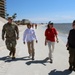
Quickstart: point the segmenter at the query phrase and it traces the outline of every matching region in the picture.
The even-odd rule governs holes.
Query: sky
[[[17,14],[16,20],[28,19],[32,22],[37,23],[46,23],[50,21],[54,22],[55,23],[71,23],[75,18],[75,0],[6,0],[6,10],[8,11],[6,11],[11,17],[14,13],[18,13]]]

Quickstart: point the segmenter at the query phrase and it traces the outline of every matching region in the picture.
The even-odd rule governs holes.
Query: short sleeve
[[[56,29],[54,27],[54,32],[56,36],[58,34]]]

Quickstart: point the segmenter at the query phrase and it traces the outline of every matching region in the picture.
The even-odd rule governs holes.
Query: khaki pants
[[[49,59],[52,59],[53,55],[52,57],[53,50],[54,52],[55,42],[48,41],[49,53]]]
[[[32,55],[33,59],[34,57],[34,41],[30,41],[32,42],[27,42],[28,50],[29,55]]]
[[[75,49],[71,48],[69,48],[69,62],[70,66],[74,66],[75,68]]]

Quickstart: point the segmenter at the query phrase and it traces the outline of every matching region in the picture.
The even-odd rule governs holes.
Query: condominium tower
[[[0,16],[4,18],[5,18],[5,13],[6,9],[5,8],[6,4],[6,0],[0,0]]]

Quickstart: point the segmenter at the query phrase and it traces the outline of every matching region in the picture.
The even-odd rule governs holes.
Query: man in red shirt
[[[45,31],[45,44],[46,46],[48,42],[49,51],[49,55],[50,63],[52,63],[53,62],[52,57],[52,52],[54,51],[55,41],[57,41],[58,44],[57,32],[55,28],[53,27],[53,23],[49,23],[47,29]],[[56,36],[56,39],[55,38]]]

